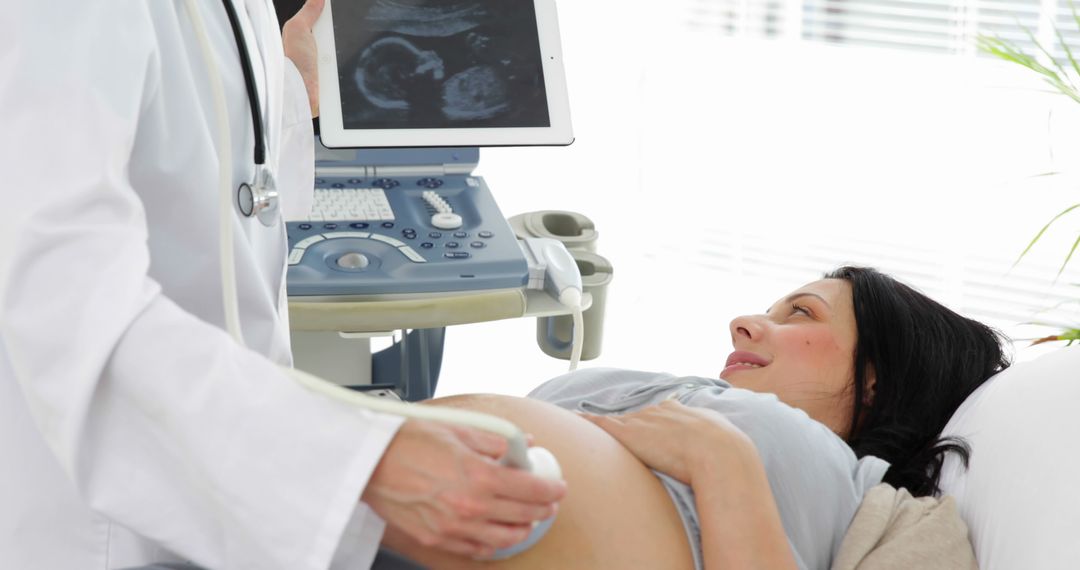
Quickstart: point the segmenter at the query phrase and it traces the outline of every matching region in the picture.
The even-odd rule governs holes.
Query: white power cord
[[[584,326],[582,304],[582,291],[571,286],[564,289],[558,296],[559,302],[571,310],[572,321],[571,340],[571,353],[570,358],[569,371],[574,371],[578,368],[583,349],[584,331]]]
[[[561,304],[571,310],[573,322],[573,328],[571,332],[571,353],[569,371],[577,370],[583,348],[584,332],[583,309],[583,288],[581,276],[575,260],[563,244],[552,238],[527,237],[519,240],[519,245],[526,259],[529,268],[528,289],[543,289]]]
[[[333,384],[305,372],[293,368],[281,367],[284,372],[309,390],[375,412],[465,426],[487,431],[505,437],[510,447],[501,462],[507,465],[529,471],[541,477],[560,479],[561,471],[553,455],[547,449],[536,447],[528,448],[523,432],[511,422],[486,414],[464,410],[423,406],[371,397]],[[223,297],[226,329],[238,344],[245,346],[240,325],[234,251],[232,190],[231,175],[232,169],[231,134],[226,107],[224,91],[214,53],[196,0],[185,0],[209,75],[215,109],[218,141],[220,200],[220,249]]]
[[[569,370],[572,371],[576,370],[580,362],[581,356],[583,350],[584,328],[583,313],[580,302],[579,302],[572,312],[573,326],[573,334],[571,356]]]

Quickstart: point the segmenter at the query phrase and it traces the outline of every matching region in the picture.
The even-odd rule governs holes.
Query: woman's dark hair
[[[1006,339],[1001,333],[979,322],[963,317],[908,286],[872,268],[844,266],[828,274],[825,278],[842,279],[851,284],[857,333],[854,373],[854,404],[849,443],[859,458],[871,454],[892,464],[882,481],[898,488],[905,488],[916,497],[939,493],[939,479],[946,452],[956,452],[966,468],[972,451],[961,438],[941,438],[940,433],[954,412],[971,393],[993,375],[1009,366],[1010,360],[1003,347]]]

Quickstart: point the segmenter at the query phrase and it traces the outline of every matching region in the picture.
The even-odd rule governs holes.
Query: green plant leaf
[[[1027,35],[1038,49],[1045,55],[1047,59],[1057,70],[1057,72],[1048,69],[1052,74],[1055,82],[1059,83],[1063,86],[1067,85],[1070,90],[1075,92],[1075,88],[1071,83],[1065,70],[1057,60],[1052,55],[1046,47],[1038,40],[1030,29],[1022,25],[1016,22]],[[1055,31],[1059,33],[1055,25]],[[1064,75],[1064,80],[1060,77]],[[1059,77],[1058,73],[1062,74]]]
[[[1080,77],[1080,67],[1077,63],[1068,44],[1059,29],[1055,25],[1054,29],[1059,41],[1065,52],[1074,72]]]
[[[1019,256],[1012,266],[1015,267],[1026,255],[1052,224],[1065,215],[1074,210],[1080,207],[1080,202],[1067,208],[1055,216],[1043,227],[1031,241]],[[1077,248],[1076,244],[1073,245],[1073,252]],[[1070,258],[1072,254],[1070,251]],[[1067,258],[1066,263],[1069,262]]]
[[[1054,58],[1042,43],[1037,40],[1031,30],[1021,24],[1017,20],[1017,26],[1021,28],[1039,50],[1045,55],[1056,70],[1043,65],[1037,58],[1025,53],[1017,47],[999,37],[981,35],[976,38],[977,48],[996,57],[1025,67],[1037,73],[1058,92],[1067,96],[1075,101],[1080,102],[1080,90],[1072,83],[1072,79],[1062,65]],[[1080,67],[1074,59],[1070,50],[1068,54],[1071,62],[1080,74]],[[1059,36],[1061,32],[1055,29]]]
[[[1057,274],[1055,278],[1055,282],[1061,275],[1064,271],[1069,262],[1080,245],[1080,237],[1079,235],[1076,241],[1075,241],[1070,250],[1064,261],[1059,269]]]

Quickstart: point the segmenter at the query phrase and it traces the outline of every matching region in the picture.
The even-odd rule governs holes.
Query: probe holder
[[[592,306],[583,312],[584,326],[584,338],[581,358],[586,361],[596,358],[601,354],[607,289],[612,279],[613,271],[611,263],[605,258],[595,253],[598,234],[592,221],[580,213],[566,211],[546,210],[517,215],[507,219],[519,240],[531,237],[545,237],[560,241],[574,258],[582,278],[583,292],[592,295]],[[544,353],[555,358],[569,360],[571,356],[573,324],[573,316],[538,317],[536,333],[537,344]]]

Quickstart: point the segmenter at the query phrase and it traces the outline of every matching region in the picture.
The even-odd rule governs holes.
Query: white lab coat
[[[0,14],[0,452],[0,568],[7,570],[98,570],[183,558],[214,569],[298,570],[370,566],[384,523],[357,500],[401,420],[357,410],[302,389],[276,367],[290,362],[284,279],[285,236],[281,223],[270,229],[237,215],[235,252],[243,334],[250,348],[238,347],[224,331],[218,256],[217,163],[213,107],[207,72],[184,3],[178,0],[28,0],[6,3]],[[267,123],[271,164],[276,164],[284,209],[302,212],[312,186],[313,146],[307,101],[298,71],[284,59],[275,15],[269,0],[235,0],[248,39]],[[253,178],[253,131],[237,48],[220,0],[199,0],[222,72],[232,127],[233,185]]]

